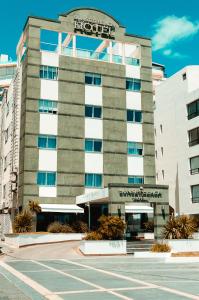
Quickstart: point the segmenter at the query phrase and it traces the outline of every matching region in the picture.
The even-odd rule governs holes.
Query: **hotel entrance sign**
[[[102,22],[90,19],[83,19],[76,17],[74,19],[74,26],[75,32],[80,32],[89,35],[93,35],[100,36],[103,38],[114,39],[114,36],[115,28],[113,25],[109,24],[105,24]]]

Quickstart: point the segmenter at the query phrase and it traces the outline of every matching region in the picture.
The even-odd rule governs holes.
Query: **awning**
[[[84,209],[76,205],[71,204],[40,204],[40,206],[42,210],[42,212],[53,212],[70,213],[84,213]]]
[[[125,205],[125,212],[128,213],[149,213],[153,214],[153,208],[149,206],[143,205],[144,206],[130,205]]]

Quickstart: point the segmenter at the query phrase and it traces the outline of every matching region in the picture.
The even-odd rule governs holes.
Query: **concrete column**
[[[122,64],[125,64],[125,45],[126,44],[122,43]]]
[[[164,226],[167,222],[169,217],[169,204],[163,204],[155,203],[153,204],[154,210],[154,235],[155,239],[162,239],[162,232],[164,228]]]
[[[73,57],[76,57],[76,35],[73,35],[72,39],[73,53]]]
[[[109,62],[112,63],[113,61],[113,46],[112,48],[113,44],[111,40],[109,43],[109,53],[110,57],[109,58]]]
[[[62,33],[58,33],[58,54],[60,55],[62,51]]]

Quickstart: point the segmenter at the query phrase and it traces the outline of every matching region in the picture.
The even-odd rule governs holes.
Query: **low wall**
[[[82,240],[82,237],[85,235],[81,233],[55,233],[39,234],[35,233],[37,234],[6,234],[5,237],[5,243],[8,245],[19,248],[20,247],[30,245],[40,244],[51,243],[59,242],[68,241]]]
[[[122,254],[126,254],[126,240],[101,240],[95,241],[83,240],[79,248],[83,254],[88,255],[111,255]]]
[[[199,252],[199,240],[195,239],[180,239],[178,240],[164,240],[164,243],[167,243],[171,248],[171,252]]]
[[[169,252],[146,252],[148,251],[143,252],[139,251],[140,252],[134,252],[134,257],[137,258],[167,258],[171,256],[171,253]]]

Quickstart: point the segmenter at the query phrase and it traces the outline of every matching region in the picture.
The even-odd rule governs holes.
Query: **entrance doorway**
[[[125,215],[127,227],[126,232],[126,236],[127,240],[141,239],[144,238],[144,233],[149,232],[153,232],[153,217],[151,214],[143,213],[126,213]],[[151,224],[151,226],[148,225]]]

